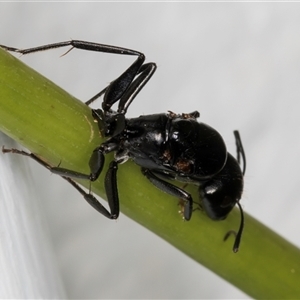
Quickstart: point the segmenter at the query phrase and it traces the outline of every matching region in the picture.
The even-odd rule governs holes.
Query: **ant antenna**
[[[234,253],[238,252],[239,248],[239,246],[241,238],[243,232],[244,224],[244,216],[242,208],[239,202],[235,203],[238,205],[240,212],[241,216],[241,220],[239,229],[237,234],[236,235],[234,244],[233,249],[233,251]]]
[[[231,234],[235,234],[235,241],[233,247],[233,251],[234,253],[238,252],[242,234],[243,233],[244,225],[244,217],[243,210],[239,202],[237,201],[236,203],[240,211],[241,218],[240,225],[238,232],[232,231],[232,230],[227,233],[224,238],[224,242]],[[246,169],[246,158],[241,139],[239,132],[235,129],[234,134],[236,142],[237,154],[237,160],[240,165],[240,158],[242,157],[243,164],[243,168],[242,172],[244,176]]]
[[[242,208],[238,201],[236,203],[238,206],[240,211],[241,217],[241,218],[240,226],[237,234],[236,231],[232,230],[228,231],[224,237],[223,239],[225,242],[232,233],[235,237],[235,241],[233,247],[233,252],[236,253],[238,252],[241,239],[243,231],[244,225],[244,216]]]
[[[240,156],[242,156],[243,164],[243,175],[245,175],[246,167],[246,158],[244,150],[241,139],[239,132],[239,131],[236,130],[233,132],[235,137],[236,142],[237,154],[237,160],[240,165]]]

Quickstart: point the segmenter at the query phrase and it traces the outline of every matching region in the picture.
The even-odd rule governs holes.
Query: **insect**
[[[116,79],[100,92],[85,103],[89,105],[102,96],[102,109],[92,109],[92,115],[99,125],[100,129],[108,139],[96,148],[91,155],[89,162],[90,174],[85,174],[59,167],[52,167],[34,154],[14,149],[7,149],[3,148],[3,152],[11,152],[28,156],[37,161],[52,172],[61,176],[82,194],[85,200],[104,216],[110,219],[117,219],[119,215],[119,200],[117,184],[117,177],[118,165],[131,159],[141,167],[142,174],[156,187],[182,201],[183,205],[183,216],[185,220],[190,220],[194,209],[192,196],[184,189],[170,182],[174,180],[199,186],[199,199],[201,207],[212,220],[224,220],[236,204],[240,208],[241,222],[233,247],[234,252],[238,251],[244,223],[243,211],[239,203],[243,190],[243,176],[245,172],[246,160],[240,136],[238,131],[234,131],[237,149],[237,159],[227,152],[226,146],[220,134],[214,129],[206,124],[198,122],[199,112],[195,111],[190,113],[177,114],[173,112],[145,115],[134,118],[126,118],[127,111],[131,103],[155,72],[156,64],[152,62],[145,64],[145,55],[140,52],[120,47],[75,40],[26,49],[20,49],[4,46],[0,46],[9,51],[25,54],[56,48],[71,46],[68,52],[74,48],[86,50],[136,56],[136,60]],[[91,193],[85,191],[70,178],[79,178],[94,181],[98,178],[102,171],[106,154],[114,151],[114,158],[110,163],[105,176],[105,188],[109,207],[109,211]],[[243,171],[240,167],[240,156],[243,160]],[[117,104],[117,110],[112,109],[113,104]]]

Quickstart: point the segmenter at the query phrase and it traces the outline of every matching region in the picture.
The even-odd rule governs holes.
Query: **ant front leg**
[[[76,182],[69,177],[70,175],[74,178],[81,179],[90,179],[90,175],[88,175],[74,171],[62,168],[57,167],[53,167],[34,154],[30,153],[20,150],[12,148],[13,149],[7,149],[3,147],[2,150],[3,153],[12,153],[21,155],[26,156],[31,158],[53,173],[59,175],[73,186],[84,198],[91,206],[104,216],[110,219],[114,219],[118,218],[119,212],[119,207],[118,203],[113,202],[109,202],[110,212],[99,202],[99,200],[90,193],[85,192]]]

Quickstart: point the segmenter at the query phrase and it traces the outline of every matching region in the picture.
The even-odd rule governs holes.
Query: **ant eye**
[[[227,196],[226,195],[223,199],[223,200],[220,206],[223,208],[225,208],[231,205],[232,205],[232,198],[231,198]]]

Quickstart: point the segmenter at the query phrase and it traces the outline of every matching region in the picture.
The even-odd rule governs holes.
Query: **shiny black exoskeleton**
[[[75,187],[93,207],[105,216],[111,219],[116,219],[119,215],[119,201],[117,185],[117,172],[119,164],[131,159],[141,167],[142,172],[151,183],[161,190],[182,200],[184,219],[189,220],[192,215],[194,202],[190,194],[182,188],[170,183],[169,179],[197,185],[199,186],[200,205],[210,218],[217,220],[225,219],[236,203],[241,210],[241,225],[235,241],[234,251],[237,251],[243,228],[243,214],[239,202],[243,189],[243,172],[239,165],[240,158],[242,154],[245,170],[245,158],[239,134],[235,131],[238,156],[237,160],[227,152],[225,143],[220,135],[216,130],[205,124],[196,121],[200,114],[196,111],[191,113],[177,114],[172,112],[141,116],[137,118],[126,118],[126,112],[132,101],[151,77],[156,69],[155,63],[144,63],[146,57],[142,53],[128,49],[106,45],[73,40],[71,41],[53,44],[22,50],[4,46],[0,46],[8,50],[25,54],[39,51],[67,46],[86,50],[138,56],[129,68],[103,90],[85,103],[88,105],[103,95],[102,109],[92,110],[93,116],[98,123],[101,131],[108,139],[93,151],[89,163],[91,174],[84,174],[58,167],[51,167],[33,154],[13,149],[2,150],[28,155],[55,173],[60,175]],[[105,187],[110,210],[106,209],[91,193],[86,193],[69,177],[82,178],[94,181],[98,178],[102,171],[106,153],[114,152],[115,156],[109,167],[105,177]],[[110,108],[117,102],[118,106],[116,111]]]

